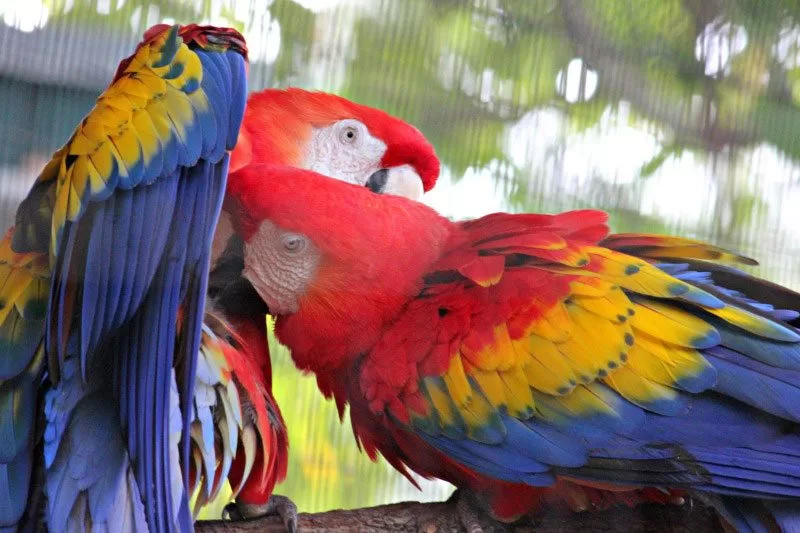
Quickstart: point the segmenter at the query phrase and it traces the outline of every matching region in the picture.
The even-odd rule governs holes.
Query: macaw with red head
[[[298,90],[266,91],[252,97],[245,115],[247,45],[237,31],[210,27],[157,25],[148,30],[134,54],[121,63],[112,82],[63,148],[56,152],[17,212],[17,224],[0,244],[0,439],[0,527],[35,522],[43,504],[46,526],[55,531],[85,523],[122,529],[182,530],[191,526],[188,497],[199,485],[198,507],[214,497],[225,480],[230,481],[242,507],[252,513],[276,506],[268,501],[276,482],[285,477],[287,444],[283,420],[272,394],[262,301],[233,296],[248,293],[234,269],[236,244],[223,227],[215,233],[226,184],[231,149],[234,171],[254,162],[309,166],[376,191],[418,195],[438,175],[438,159],[418,130],[384,113],[331,95]],[[45,394],[43,442],[35,437],[39,392]],[[225,267],[216,269],[207,288],[208,264],[227,246]],[[238,136],[244,113],[246,128]]]
[[[727,521],[741,531],[800,528],[800,333],[797,327],[800,295],[725,264],[755,264],[749,259],[688,238],[608,233],[606,213],[588,210],[549,215],[496,213],[472,221],[452,222],[420,203],[324,178],[314,172],[270,166],[245,168],[228,193],[237,200],[233,225],[244,238],[244,274],[276,316],[276,334],[300,369],[315,374],[321,392],[335,400],[342,414],[347,405],[359,445],[373,458],[381,453],[397,470],[450,481],[497,519],[511,521],[550,502],[553,495],[582,489],[621,494],[619,501],[646,500],[659,493],[677,501],[684,492],[713,504]],[[475,530],[470,513],[461,514],[467,527]]]
[[[250,166],[268,163],[315,170],[335,179],[362,186],[376,193],[399,195],[417,199],[436,182],[439,171],[439,161],[431,145],[417,129],[405,122],[380,110],[361,105],[332,94],[291,88],[287,89],[269,89],[252,94],[248,100],[238,144],[232,153],[230,183],[234,183]],[[230,222],[230,210],[237,206],[228,199],[225,203],[212,246],[212,269],[209,281],[209,306],[238,337],[240,349],[256,355],[237,357],[237,364],[243,364],[241,370],[258,376],[257,383],[267,391],[271,390],[271,374],[265,321],[268,308],[247,279],[242,275],[245,259],[242,236],[236,232]],[[235,456],[231,469],[224,468],[215,474],[217,481],[207,495],[212,498],[227,475],[235,488],[236,504],[227,510],[235,516],[249,517],[277,509],[288,522],[293,511],[284,498],[270,498],[275,484],[285,474],[286,456],[285,431],[279,409],[270,395],[269,408],[275,415],[271,419],[282,446],[260,446],[264,453],[253,458],[248,452]],[[198,465],[214,465],[214,447],[208,445],[202,462],[198,453],[196,461]],[[280,465],[277,476],[247,476],[249,472],[265,471],[268,464]],[[205,479],[215,478],[205,467]],[[235,357],[239,350],[232,350],[230,354]],[[272,185],[264,183],[265,192]]]

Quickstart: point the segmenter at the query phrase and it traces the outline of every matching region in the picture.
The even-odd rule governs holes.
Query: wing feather
[[[164,26],[149,32],[145,42],[119,67],[115,78],[63,148],[56,152],[18,212],[11,253],[47,256],[49,287],[39,336],[29,335],[38,346],[43,330],[50,382],[57,387],[64,362],[75,358],[83,380],[113,367],[113,396],[119,400],[120,424],[149,525],[159,530],[191,528],[187,497],[174,482],[181,477],[171,444],[176,435],[184,439],[183,472],[188,476],[190,405],[193,395],[195,364],[200,338],[208,270],[210,243],[225,189],[228,154],[236,142],[246,96],[244,41],[234,31],[193,26]],[[16,269],[12,270],[14,320],[0,316],[0,332],[19,339],[20,318],[34,318],[37,295],[42,297],[46,281],[21,283]],[[177,375],[181,405],[172,408],[173,374]],[[183,428],[178,434],[169,426],[173,411],[183,418]],[[206,34],[221,34],[209,48]],[[178,329],[179,309],[183,309],[182,327]],[[14,363],[22,368],[25,360],[21,355]],[[6,270],[0,262],[0,284]],[[89,501],[86,510],[91,514],[94,505]],[[213,72],[205,71],[208,64],[215,65]]]
[[[741,271],[713,266],[713,262],[754,263],[741,255],[688,239],[630,235],[606,237],[602,216],[585,212],[561,215],[493,215],[461,224],[465,232],[432,268],[418,300],[408,305],[384,338],[397,341],[378,343],[360,364],[361,387],[373,412],[388,414],[388,420],[412,429],[427,443],[468,468],[501,480],[538,485],[551,483],[553,473],[575,479],[647,486],[698,487],[712,492],[793,497],[800,491],[800,477],[787,476],[785,468],[800,470],[800,452],[775,447],[778,437],[798,422],[800,333],[781,319],[798,317],[792,310],[775,310],[772,301],[800,309],[800,297],[767,285],[768,302],[759,301],[758,280],[747,280]],[[412,331],[423,322],[435,341],[416,354]],[[405,374],[388,376],[379,368],[386,359],[411,363]],[[755,458],[760,453],[780,458],[787,468]],[[739,429],[749,424],[766,429],[746,436]],[[691,261],[698,270],[666,260]],[[737,430],[710,431],[713,423]],[[716,281],[715,274],[732,284],[728,287]]]

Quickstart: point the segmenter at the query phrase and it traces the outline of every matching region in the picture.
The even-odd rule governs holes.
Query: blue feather
[[[704,354],[717,370],[718,380],[713,390],[715,390],[772,414],[794,421],[800,421],[800,373],[795,369],[780,369],[746,357],[730,349],[719,347],[706,350]]]
[[[14,379],[0,384],[0,463],[7,463],[13,461],[22,451],[31,446],[34,424],[35,403],[38,384],[30,375],[22,374]]]
[[[443,436],[433,436],[426,434],[419,434],[424,440],[456,461],[479,473],[495,478],[511,482],[524,483],[536,486],[548,486],[554,482],[554,477],[549,472],[549,466],[530,461],[525,462],[525,469],[509,468],[497,465],[476,454],[461,445],[463,441],[456,441]]]
[[[242,57],[239,53],[232,51],[227,51],[225,55],[230,68],[232,80],[232,92],[227,100],[230,105],[230,120],[228,126],[228,132],[226,148],[231,151],[237,143],[241,123],[244,115],[247,98],[247,76],[245,63]]]
[[[772,366],[794,370],[800,370],[800,342],[791,343],[761,338],[734,327],[715,317],[704,318],[714,325],[721,334],[723,345],[742,354]]]
[[[65,242],[60,243],[57,254],[55,267],[52,274],[50,296],[46,317],[45,336],[45,345],[47,349],[49,358],[61,362],[65,358],[64,321],[64,304],[66,296],[67,282],[77,232],[71,231],[73,224],[68,221],[64,227],[67,237]]]
[[[67,412],[69,423],[63,430],[64,434],[55,459],[46,472],[46,490],[48,498],[48,522],[66,530],[82,528],[87,517],[93,528],[102,529],[110,527],[118,531],[146,530],[144,512],[138,490],[129,482],[130,468],[114,407],[114,402],[100,392],[78,391],[71,393],[66,390],[72,387],[83,388],[79,380],[63,380],[58,386],[63,393],[82,396]]]
[[[143,169],[143,174],[140,182],[140,186],[149,186],[160,178],[170,174],[167,172],[168,160],[164,158],[167,151],[166,147],[158,137],[155,137],[156,146],[155,149],[147,154],[150,159],[146,164],[144,158],[142,159]],[[148,111],[140,111],[145,113]]]
[[[201,53],[198,55],[206,55],[211,61],[214,66],[211,73],[218,85],[220,91],[220,95],[223,99],[229,99],[233,95],[232,88],[231,70],[229,63],[222,54],[215,53],[205,54]],[[225,100],[227,105],[219,107],[224,107],[228,116],[226,123],[229,129],[233,118],[230,114],[232,107],[229,102]],[[230,137],[230,130],[220,132],[226,134],[229,140]],[[215,105],[219,105],[217,101]]]
[[[694,395],[685,412],[678,416],[671,417],[648,413],[643,424],[629,436],[641,443],[673,443],[684,446],[695,445],[720,446],[756,446],[776,439],[783,431],[784,422],[763,412],[743,405],[735,400],[716,394]]]
[[[19,521],[26,508],[28,488],[30,480],[32,464],[31,448],[27,448],[10,462],[0,462],[0,527],[13,526]]]
[[[146,293],[162,258],[171,229],[171,222],[175,209],[180,181],[180,173],[177,171],[150,187],[143,189],[144,193],[148,195],[148,210],[137,215],[145,218],[145,224],[147,228],[143,234],[143,242],[140,246],[140,252],[137,257],[136,276],[133,283],[132,298],[132,303],[129,308],[129,313],[135,311]],[[147,217],[155,214],[155,221],[151,224]],[[145,250],[150,253],[141,253]]]
[[[144,233],[145,219],[143,213],[151,211],[147,210],[147,200],[150,196],[150,187],[146,187],[140,194],[131,194],[131,201],[125,204],[131,208],[127,215],[130,224],[124,238],[124,250],[120,251],[123,269],[120,275],[120,290],[117,299],[118,304],[113,315],[107,316],[105,326],[110,329],[116,324],[120,324],[127,315],[133,296],[133,287],[138,269],[144,270],[139,265],[139,249],[145,235],[151,235],[150,231]],[[111,259],[115,261],[120,259]]]
[[[202,180],[208,184],[204,208],[206,216],[204,225],[195,225],[192,240],[195,244],[194,253],[194,275],[191,285],[192,292],[188,296],[185,330],[185,340],[183,358],[185,364],[181,406],[184,416],[182,443],[181,463],[184,470],[184,482],[188,487],[189,456],[190,446],[189,427],[191,423],[190,409],[194,388],[197,361],[201,340],[205,300],[206,298],[211,245],[216,225],[222,206],[228,170],[229,157],[226,153],[221,162],[213,167],[209,166],[205,169],[207,178]]]
[[[643,410],[620,396],[616,392],[601,384],[595,383],[588,387],[597,397],[602,399],[609,407],[609,412],[572,413],[555,397],[533,391],[535,404],[540,418],[557,427],[561,432],[582,438],[590,445],[601,445],[609,440],[613,435],[625,435],[629,434],[641,425],[645,419]]]
[[[84,223],[88,223],[90,230],[85,260],[85,268],[81,311],[80,318],[80,363],[81,373],[85,378],[88,358],[102,332],[98,331],[98,322],[102,322],[103,312],[97,313],[99,307],[105,303],[105,298],[101,291],[101,287],[107,287],[109,257],[106,246],[110,245],[114,204],[114,197],[110,197],[106,202],[92,205],[84,215]]]
[[[228,142],[223,133],[225,133],[229,123],[229,110],[227,106],[213,104],[225,101],[218,68],[209,54],[200,53],[198,55],[203,65],[204,76],[201,86],[211,104],[211,110],[215,118],[217,135],[213,147],[208,154],[209,160],[214,161],[223,156]]]
[[[126,231],[116,232],[110,243],[110,252],[107,262],[108,277],[107,281],[108,285],[98,310],[99,320],[94,327],[105,333],[111,329],[114,318],[119,311],[124,280],[129,268],[127,250],[131,238],[135,236],[140,237],[133,226],[132,213],[138,196],[129,192],[121,192],[116,199],[113,217],[109,225],[112,223],[126,228]],[[105,308],[109,312],[104,312]]]
[[[800,461],[786,462],[779,455],[753,451],[745,448],[739,448],[730,451],[690,447],[686,450],[695,457],[709,472],[732,478],[752,479],[758,481],[764,481],[796,487],[800,487]]]

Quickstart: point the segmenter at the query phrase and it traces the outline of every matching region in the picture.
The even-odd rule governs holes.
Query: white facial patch
[[[305,291],[309,282],[313,279],[320,259],[320,252],[308,238],[303,235],[285,231],[269,221],[264,221],[256,232],[245,245],[244,259],[245,267],[243,273],[266,303],[272,314],[289,314],[299,311],[299,298]]]
[[[358,120],[346,119],[329,126],[315,129],[308,145],[303,164],[304,168],[353,184],[364,185],[371,174],[379,169],[381,160],[386,151],[387,147],[383,141],[371,135],[365,125]]]

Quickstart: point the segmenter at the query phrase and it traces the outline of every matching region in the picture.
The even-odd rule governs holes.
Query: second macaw
[[[372,458],[381,453],[395,468],[449,481],[498,519],[509,521],[538,508],[561,485],[646,494],[683,490],[714,505],[728,522],[741,531],[796,530],[800,525],[800,339],[797,325],[800,295],[723,264],[754,261],[690,239],[636,234],[609,235],[604,212],[587,210],[551,215],[497,213],[466,222],[452,222],[422,204],[330,180],[312,172],[275,167],[251,167],[229,190],[239,206],[234,223],[245,239],[245,275],[276,316],[276,337],[290,348],[295,365],[316,375],[320,390],[349,412],[358,442]],[[467,511],[460,516],[471,531],[476,525]]]
[[[362,186],[376,193],[400,195],[415,199],[434,185],[439,173],[439,161],[431,145],[417,128],[380,110],[361,105],[332,94],[292,88],[264,90],[250,95],[237,145],[232,153],[230,182],[234,183],[248,167],[267,163],[316,170],[331,178]],[[210,305],[214,312],[239,339],[239,349],[226,351],[235,383],[241,371],[256,376],[255,383],[266,392],[265,407],[273,413],[271,429],[281,439],[261,448],[265,453],[253,457],[243,451],[235,457],[230,473],[237,503],[228,509],[232,514],[247,517],[274,511],[277,503],[283,507],[289,503],[282,499],[270,499],[274,486],[285,474],[287,440],[280,412],[271,395],[270,363],[265,321],[268,308],[243,274],[245,258],[242,237],[234,231],[229,215],[237,204],[230,197],[224,205],[212,247],[212,269],[209,280]],[[202,504],[216,492],[228,471],[229,463],[223,462],[219,471],[214,471],[214,446],[197,447],[198,479],[217,480],[198,501]],[[241,476],[252,471],[266,471],[268,463],[280,465],[270,476]],[[211,405],[211,418],[224,407],[217,402]],[[292,509],[278,507],[286,522]],[[272,184],[265,182],[262,189],[267,193]]]

